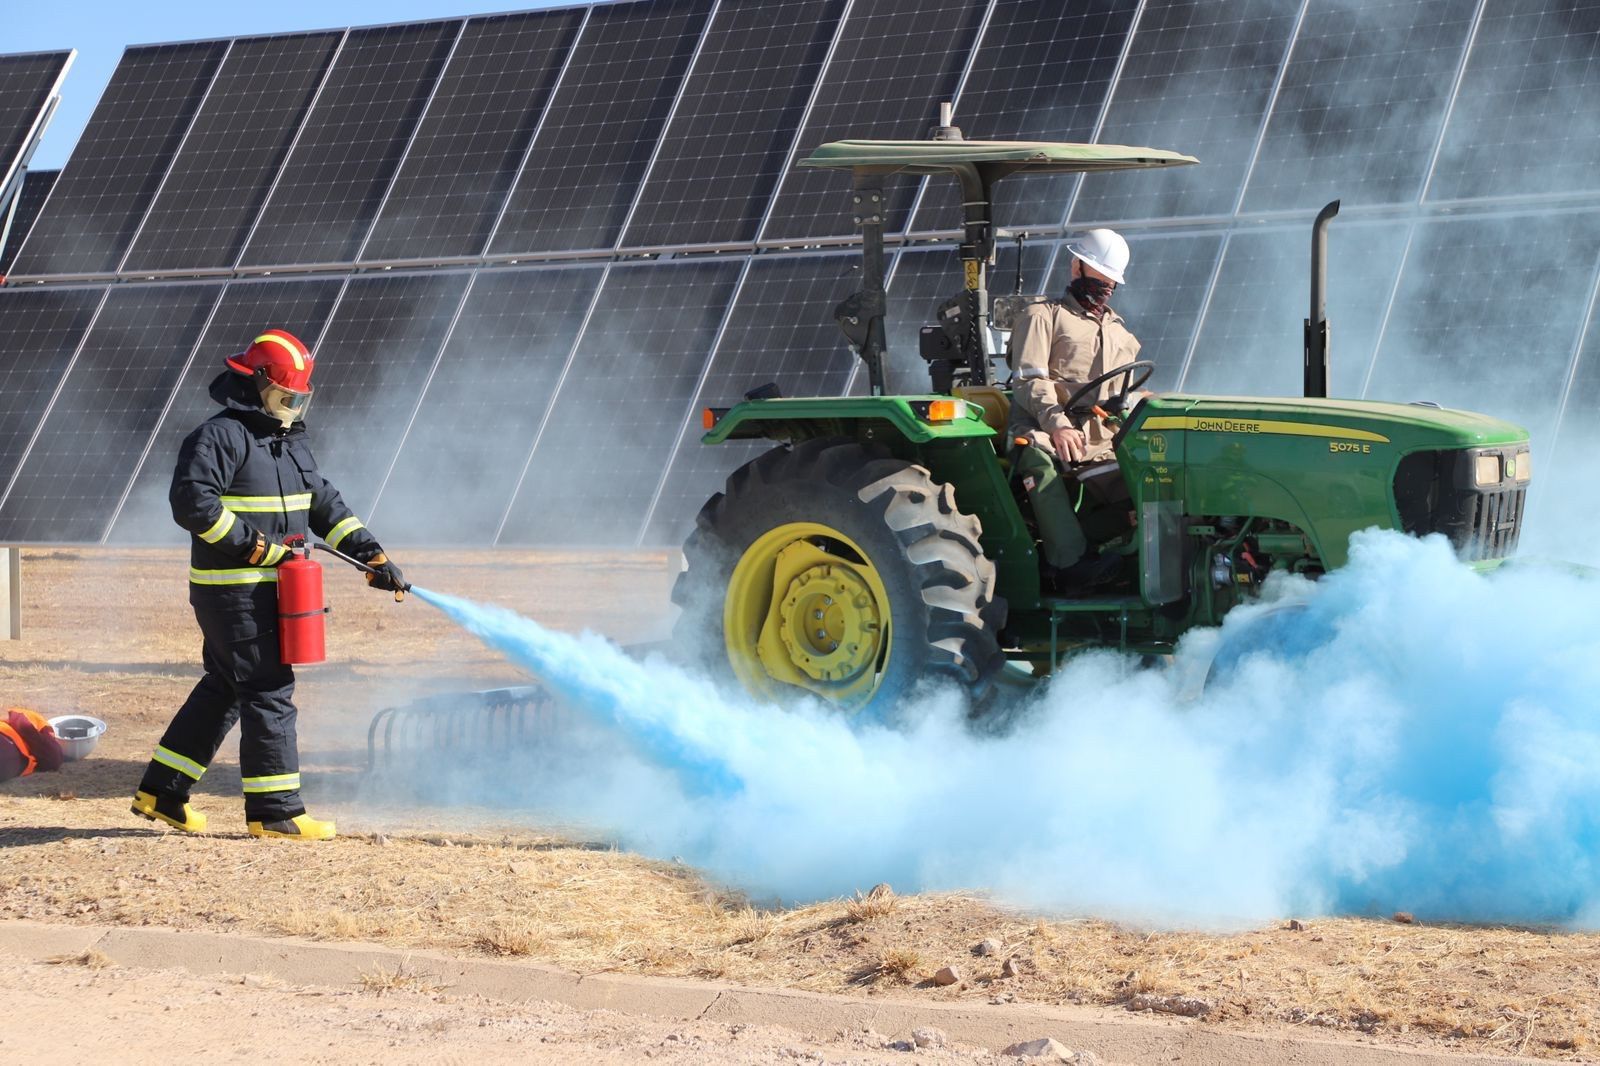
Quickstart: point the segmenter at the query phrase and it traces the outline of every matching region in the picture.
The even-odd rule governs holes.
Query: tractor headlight
[[[929,402],[924,417],[929,423],[944,423],[958,421],[966,418],[968,413],[968,405],[964,399],[942,399]]]
[[[1518,453],[1507,461],[1507,476],[1516,482],[1525,484],[1531,481],[1531,452],[1524,451]]]
[[[1502,481],[1501,468],[1501,457],[1496,454],[1480,455],[1475,458],[1474,471],[1474,481],[1475,487],[1498,485]]]

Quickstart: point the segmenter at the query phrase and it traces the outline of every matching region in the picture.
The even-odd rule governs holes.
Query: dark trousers
[[[299,780],[293,669],[280,662],[276,610],[259,601],[255,605],[215,606],[196,604],[194,608],[204,641],[204,673],[165,731],[139,788],[144,791],[186,798],[237,721],[241,728],[239,753],[248,821],[278,821],[304,813]]]
[[[1063,569],[1072,565],[1082,558],[1087,549],[1087,540],[1075,512],[1072,499],[1053,454],[1036,445],[1012,448],[1010,455],[1014,477],[1020,478],[1030,498],[1045,560],[1052,566]]]

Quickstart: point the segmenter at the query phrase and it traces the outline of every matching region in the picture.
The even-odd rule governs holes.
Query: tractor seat
[[[966,385],[957,387],[952,391],[957,397],[979,406],[985,423],[1000,436],[996,448],[1004,454],[1009,443],[1006,437],[1011,402],[1008,394],[997,386],[989,385]]]

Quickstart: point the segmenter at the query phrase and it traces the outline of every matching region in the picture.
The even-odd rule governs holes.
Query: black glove
[[[380,590],[394,592],[396,602],[402,602],[409,587],[405,581],[402,572],[396,565],[389,561],[384,553],[380,551],[363,561],[377,573],[367,573],[366,578],[369,585]]]

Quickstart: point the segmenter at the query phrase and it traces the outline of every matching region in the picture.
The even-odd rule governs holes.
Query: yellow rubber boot
[[[336,824],[332,821],[321,821],[303,813],[288,820],[266,822],[248,821],[248,832],[253,836],[264,838],[279,838],[301,840],[330,840],[336,837]]]
[[[143,791],[136,791],[130,811],[149,820],[162,822],[187,833],[203,833],[207,827],[207,816],[193,809],[188,803],[179,801],[171,797],[157,795]]]

